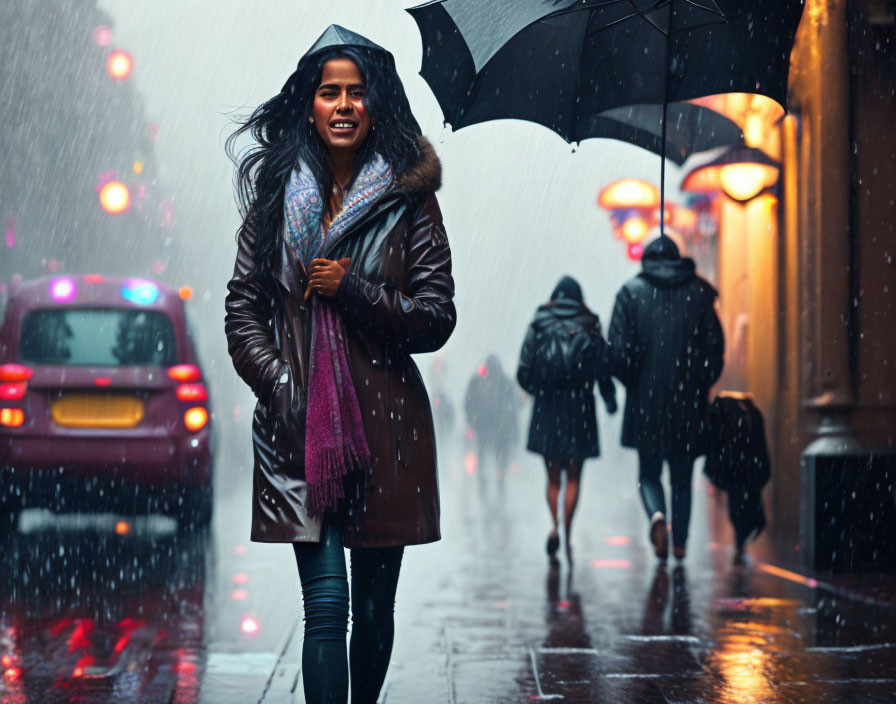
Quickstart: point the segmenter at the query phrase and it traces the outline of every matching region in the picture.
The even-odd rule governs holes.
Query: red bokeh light
[[[98,46],[105,47],[110,45],[112,41],[112,30],[107,26],[101,25],[94,28],[92,35],[92,39]]]

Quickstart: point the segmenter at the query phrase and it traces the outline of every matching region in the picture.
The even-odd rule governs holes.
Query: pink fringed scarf
[[[349,369],[345,328],[341,317],[330,299],[315,294],[312,298],[312,327],[305,437],[305,476],[308,487],[308,506],[310,514],[317,515],[334,508],[345,495],[343,479],[350,471],[369,468],[370,451],[366,440],[360,408]],[[328,231],[324,230],[322,219],[324,200],[318,192],[314,179],[306,168],[295,168],[285,191],[285,214],[288,243],[305,266],[322,252],[327,243],[337,238],[387,192],[392,180],[391,168],[376,154],[362,169],[345,198],[342,212],[337,215]]]

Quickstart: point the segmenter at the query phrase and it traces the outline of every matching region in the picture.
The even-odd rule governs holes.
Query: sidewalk
[[[615,469],[605,460],[587,464],[573,538],[575,567],[549,571],[543,549],[549,523],[543,500],[543,470],[533,456],[521,456],[518,470],[507,478],[502,500],[496,486],[483,498],[478,477],[468,475],[459,461],[445,463],[442,470],[443,540],[435,545],[407,549],[396,607],[396,645],[381,703],[390,704],[432,703],[467,704],[552,700],[568,702],[857,702],[892,702],[896,696],[896,615],[892,606],[867,595],[875,590],[891,594],[895,580],[878,576],[833,580],[810,577],[760,560],[745,568],[731,568],[731,550],[710,527],[724,524],[724,508],[707,496],[705,481],[695,475],[696,490],[688,558],[680,565],[658,566],[646,543],[646,523],[636,494],[634,459],[621,454]],[[301,624],[285,640],[276,663],[268,663],[265,703],[303,702],[299,672]]]

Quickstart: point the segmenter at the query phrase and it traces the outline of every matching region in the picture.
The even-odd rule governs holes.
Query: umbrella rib
[[[601,26],[599,28],[592,30],[587,33],[587,36],[591,36],[599,33],[605,30],[627,21],[639,15],[635,13],[624,17],[620,18],[609,23]]]
[[[635,17],[639,17],[654,28],[664,36],[668,38],[667,34],[658,25],[635,6],[632,0],[605,0],[605,1],[579,5],[571,8],[562,9],[544,16],[536,21],[540,22],[567,14],[594,9],[596,7],[606,6],[622,2],[624,2],[631,7],[633,14],[626,16],[604,25],[597,29],[588,32],[586,36],[591,36]],[[658,0],[646,11],[652,11],[670,0]]]
[[[684,0],[685,3],[703,10],[716,14],[724,19],[727,24],[727,19],[723,13],[719,10],[715,2],[712,3],[713,7],[705,6],[699,3],[694,0]]]
[[[663,36],[668,40],[670,39],[669,34],[661,29],[651,18],[647,17],[646,13],[638,9],[633,0],[627,0],[627,2],[632,9],[634,13],[647,23],[653,27]],[[661,6],[665,0],[657,0],[649,10],[651,11]]]
[[[726,26],[730,24],[727,20],[723,17],[721,21],[709,21],[701,24],[693,25],[687,27],[679,31],[687,33],[691,31],[713,26]]]

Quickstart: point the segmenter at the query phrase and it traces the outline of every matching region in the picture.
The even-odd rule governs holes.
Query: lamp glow
[[[636,244],[642,242],[647,236],[649,229],[648,222],[642,217],[638,216],[634,216],[627,219],[622,226],[623,239],[630,244]]]
[[[722,191],[733,200],[744,203],[754,198],[777,183],[780,165],[760,150],[752,147],[733,147],[714,160],[696,168],[686,175],[681,186],[681,190],[702,193],[715,193]]]
[[[127,187],[122,183],[118,181],[110,181],[104,185],[100,191],[99,197],[101,206],[105,211],[111,214],[120,214],[128,210],[130,203],[130,193]]]
[[[769,177],[769,170],[776,176],[777,170],[766,165],[754,163],[739,163],[722,166],[719,173],[720,183],[724,192],[733,199],[742,202],[752,199],[762,191]]]
[[[658,207],[660,200],[660,196],[658,188],[649,182],[637,179],[621,179],[610,184],[600,191],[598,198],[598,203],[603,209],[614,210],[624,208],[635,208],[652,209]]]
[[[107,71],[110,76],[117,80],[124,80],[128,78],[133,70],[134,64],[132,56],[128,52],[121,50],[116,50],[111,53],[107,60]]]

